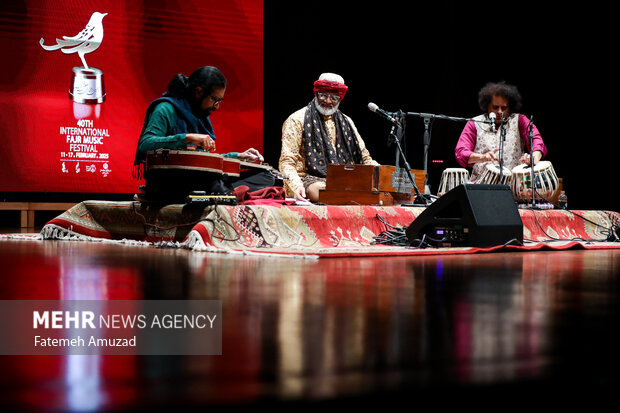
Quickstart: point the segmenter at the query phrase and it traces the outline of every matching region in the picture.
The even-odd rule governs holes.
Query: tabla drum
[[[475,182],[477,184],[487,184],[498,185],[496,184],[509,185],[510,187],[512,180],[512,174],[510,170],[502,166],[503,171],[500,176],[500,168],[498,164],[488,163],[485,167],[484,171],[480,175]]]
[[[550,161],[540,161],[534,166],[535,200],[544,200],[550,202],[559,190],[559,180]],[[512,174],[513,178],[511,187],[515,200],[525,202],[532,200],[532,188],[531,165],[521,164],[512,169]]]
[[[446,168],[443,172],[440,180],[439,189],[437,195],[441,196],[459,185],[467,182],[469,178],[469,173],[467,169],[463,168]]]

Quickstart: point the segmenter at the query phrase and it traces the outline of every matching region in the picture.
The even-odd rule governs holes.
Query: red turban
[[[315,95],[320,92],[322,93],[333,94],[338,95],[342,99],[345,95],[348,89],[348,87],[343,83],[333,81],[325,80],[316,80],[314,84],[313,92]]]

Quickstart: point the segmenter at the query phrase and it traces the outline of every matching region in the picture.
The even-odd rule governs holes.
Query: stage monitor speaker
[[[510,187],[506,185],[468,184],[461,184],[439,198],[425,209],[409,226],[405,231],[410,244],[414,246],[420,245],[422,238],[426,243],[439,247],[469,246],[474,247],[488,247],[505,244],[514,240],[523,243],[523,224],[512,193]]]

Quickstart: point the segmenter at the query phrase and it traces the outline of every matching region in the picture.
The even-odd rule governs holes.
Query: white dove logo
[[[89,68],[85,60],[84,55],[92,52],[98,48],[102,42],[104,33],[102,20],[108,13],[93,12],[85,28],[76,35],[72,37],[63,36],[63,39],[56,39],[56,45],[44,46],[44,39],[40,38],[40,44],[43,49],[50,51],[61,49],[64,54],[77,53],[82,61],[84,68],[88,70]]]

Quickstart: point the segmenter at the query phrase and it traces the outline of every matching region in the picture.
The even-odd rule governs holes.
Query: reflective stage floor
[[[1,356],[0,406],[25,411],[144,411],[212,408],[267,411],[352,409],[368,411],[391,407],[437,409],[470,407],[485,411],[548,407],[573,407],[581,403],[591,411],[598,411],[619,389],[619,292],[620,250],[515,252],[430,257],[333,259],[307,260],[191,252],[187,250],[68,241],[0,241],[1,300],[143,300],[206,299],[221,300],[223,317],[222,356]]]

